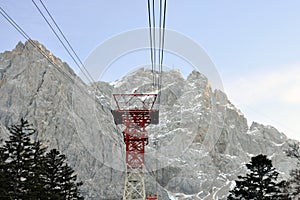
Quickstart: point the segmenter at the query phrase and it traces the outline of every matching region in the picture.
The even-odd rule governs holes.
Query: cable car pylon
[[[130,94],[113,94],[113,97],[116,103],[116,109],[112,111],[116,125],[121,124],[125,125],[123,132],[124,141],[126,146],[126,171],[125,186],[123,196],[123,200],[156,200],[158,199],[157,195],[151,196],[146,197],[144,174],[145,172],[145,147],[148,143],[149,139],[147,134],[146,127],[151,124],[158,124],[159,120],[159,110],[154,109],[154,105],[157,98],[157,94],[140,94],[136,93]]]
[[[122,133],[126,147],[126,171],[125,184],[123,196],[123,200],[158,200],[157,190],[155,195],[146,196],[145,183],[145,146],[149,143],[149,138],[146,129],[149,125],[153,124],[154,125],[159,123],[159,113],[160,95],[162,84],[162,66],[163,62],[165,30],[166,0],[160,0],[159,7],[159,27],[157,28],[155,24],[155,0],[148,0],[148,15],[150,39],[150,54],[153,79],[153,90],[156,93],[139,93],[135,92],[130,94],[113,94],[113,98],[116,104],[116,109],[111,111],[114,117],[114,120],[117,125],[122,124],[126,126]],[[158,48],[157,50],[155,36],[157,31],[159,31]],[[156,59],[157,51],[158,50],[158,64]]]

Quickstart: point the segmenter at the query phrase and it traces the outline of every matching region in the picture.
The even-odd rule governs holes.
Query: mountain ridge
[[[38,130],[38,137],[52,148],[57,148],[69,157],[69,161],[78,173],[78,178],[84,181],[83,194],[89,199],[120,199],[123,191],[125,174],[124,151],[124,146],[120,127],[116,127],[111,114],[114,104],[111,98],[112,93],[139,91],[149,91],[151,83],[151,71],[144,69],[140,69],[122,78],[113,84],[98,82],[90,86],[83,83],[80,79],[68,65],[57,58],[41,44],[35,41],[73,80],[68,79],[60,73],[28,42],[18,43],[15,49],[0,54],[0,122],[1,127],[9,126],[22,117],[27,118]],[[249,161],[251,156],[263,153],[271,157],[274,165],[281,173],[281,178],[287,178],[289,170],[296,166],[296,161],[285,156],[284,152],[291,140],[274,128],[254,122],[248,128],[247,119],[228,99],[225,93],[219,90],[212,91],[207,78],[195,70],[186,78],[182,77],[178,71],[170,70],[165,73],[161,96],[160,115],[160,125],[148,127],[150,140],[159,139],[160,146],[157,150],[151,141],[147,147],[146,162],[147,169],[146,180],[147,191],[155,192],[156,185],[152,167],[154,162],[158,162],[157,180],[160,199],[225,199],[237,175],[245,172],[245,167],[240,165]],[[102,90],[94,92],[92,88],[96,84]],[[0,138],[5,139],[7,132],[1,131]],[[93,98],[87,97],[88,92]]]

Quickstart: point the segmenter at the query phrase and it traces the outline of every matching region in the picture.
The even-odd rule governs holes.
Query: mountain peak
[[[160,199],[169,199],[167,194],[186,199],[225,199],[235,178],[239,175],[246,172],[241,163],[247,163],[252,155],[265,154],[272,158],[274,165],[280,172],[281,177],[286,178],[290,170],[296,166],[296,162],[286,156],[284,152],[288,146],[289,139],[283,134],[278,132],[275,128],[255,123],[249,129],[246,118],[228,99],[225,93],[219,90],[212,91],[207,78],[199,72],[194,71],[185,79],[177,69],[163,72],[159,112],[159,125],[147,127],[149,139],[145,157],[147,171],[152,171],[152,165],[157,168],[157,177],[152,177],[151,172],[146,175],[146,183],[147,191],[159,193]],[[68,77],[59,71],[32,45],[30,40],[24,43],[19,42],[13,51],[8,51],[0,55],[0,126],[8,126],[22,116],[29,120],[37,129],[39,139],[46,141],[48,146],[63,150],[78,173],[78,177],[85,182],[83,190],[87,199],[121,199],[124,186],[124,181],[119,181],[125,178],[125,152],[122,131],[115,125],[111,111],[114,105],[111,93],[130,93],[134,90],[148,92],[152,87],[153,75],[151,71],[143,68],[125,76],[112,84],[106,83],[96,83],[100,90],[95,93],[95,98],[88,98],[93,92],[89,86],[81,83],[74,73],[68,73]],[[65,72],[72,71],[67,64],[62,62],[37,41],[32,41],[41,49]],[[8,137],[4,131],[0,131],[0,139]],[[154,184],[158,185],[158,191],[154,190]],[[79,88],[74,86],[80,82]],[[155,144],[153,138],[158,139]],[[100,172],[95,175],[94,171]]]
[[[19,53],[24,51],[26,49],[31,51],[33,50],[37,50],[37,46],[38,47],[42,50],[46,52],[51,52],[45,48],[45,46],[40,43],[36,40],[28,40],[26,41],[24,42],[26,43],[22,43],[20,40],[18,43],[12,51],[15,52],[19,52]]]
[[[19,41],[14,50],[19,51],[23,51],[23,50],[25,46],[21,41]]]

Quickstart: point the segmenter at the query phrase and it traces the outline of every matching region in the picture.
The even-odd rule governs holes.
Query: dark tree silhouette
[[[285,151],[286,155],[290,157],[295,158],[299,161],[297,162],[300,162],[300,148],[299,144],[295,143],[291,143],[293,144],[289,144],[289,149],[288,149]]]
[[[287,156],[291,157],[292,158],[296,158],[298,161],[297,166],[298,164],[298,168],[290,170],[290,178],[288,181],[286,188],[289,192],[291,195],[291,197],[296,199],[300,198],[300,167],[299,169],[300,163],[300,148],[299,144],[295,143],[291,143],[293,144],[289,144],[289,149],[285,152]]]
[[[38,141],[32,141],[31,136],[36,132],[26,120],[21,119],[21,123],[8,128],[10,132],[9,140],[0,148],[0,199],[15,199],[20,200],[24,199],[37,200],[74,200],[83,199],[79,192],[79,188],[82,184],[82,182],[76,182],[77,176],[72,168],[67,164],[65,155],[61,154],[55,148],[48,153],[46,153],[47,147],[43,145]]]
[[[6,162],[8,158],[7,154],[4,153],[5,150],[1,147],[0,150],[0,199],[4,199],[9,197],[9,191],[12,191],[12,188],[10,188],[11,183],[9,182],[11,181],[9,176],[7,172],[7,167]]]
[[[33,149],[34,153],[33,154],[32,161],[32,165],[31,172],[29,176],[29,182],[30,186],[29,189],[30,197],[33,199],[42,199],[44,198],[41,198],[46,196],[45,188],[44,187],[43,174],[44,170],[43,167],[43,163],[45,158],[45,154],[47,149],[47,147],[42,145],[39,140],[34,143]]]
[[[46,154],[43,167],[44,171],[43,178],[44,176],[44,181],[48,199],[58,199],[56,200],[63,199],[84,199],[79,195],[78,187],[82,185],[82,182],[76,182],[77,176],[74,171],[66,162],[66,157],[57,150],[53,149],[48,153]]]
[[[27,121],[21,118],[21,123],[16,125],[12,125],[12,126],[8,128],[10,132],[9,140],[5,142],[4,149],[3,147],[4,155],[6,158],[5,164],[6,168],[6,172],[9,177],[10,181],[8,183],[8,187],[12,189],[12,191],[7,191],[12,199],[22,199],[28,197],[29,193],[28,187],[30,186],[28,178],[30,173],[33,154],[33,144],[30,138],[35,132],[31,127]]]
[[[286,182],[277,182],[278,173],[272,165],[272,161],[268,159],[266,155],[261,154],[251,158],[251,162],[245,165],[250,172],[245,175],[247,176],[238,176],[239,180],[236,180],[236,185],[234,189],[230,191],[230,195],[228,197],[229,200],[237,199],[241,200],[242,199],[246,200],[250,199],[257,200],[269,200],[273,199],[282,200],[289,199],[287,195],[282,192],[281,187]]]

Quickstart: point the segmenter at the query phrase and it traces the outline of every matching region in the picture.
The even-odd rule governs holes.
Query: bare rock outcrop
[[[150,92],[152,77],[151,71],[144,69],[140,69],[113,83],[100,82],[87,85],[80,80],[68,65],[54,56],[42,45],[35,41],[48,56],[60,69],[59,71],[28,42],[24,44],[19,43],[14,50],[0,53],[0,138],[3,142],[7,137],[7,131],[5,127],[17,122],[22,117],[28,119],[38,130],[36,137],[51,148],[57,148],[68,156],[68,161],[78,173],[79,179],[84,181],[83,192],[87,199],[121,199],[123,191],[125,178],[124,145],[122,135],[122,127],[115,126],[111,110],[115,106],[111,97],[113,93]],[[228,99],[225,93],[219,90],[212,90],[206,77],[197,71],[193,71],[186,79],[176,69],[164,72],[161,94],[159,100],[160,124],[156,126],[151,126],[148,130],[150,142],[146,150],[146,184],[148,192],[155,193],[157,189],[161,199],[189,199],[193,200],[202,199],[226,199],[233,182],[239,174],[245,173],[246,169],[243,164],[249,162],[250,157],[261,153],[269,156],[280,173],[280,178],[287,178],[290,170],[296,166],[296,161],[285,156],[284,151],[292,141],[273,127],[267,126],[254,122],[248,128],[247,119]]]

